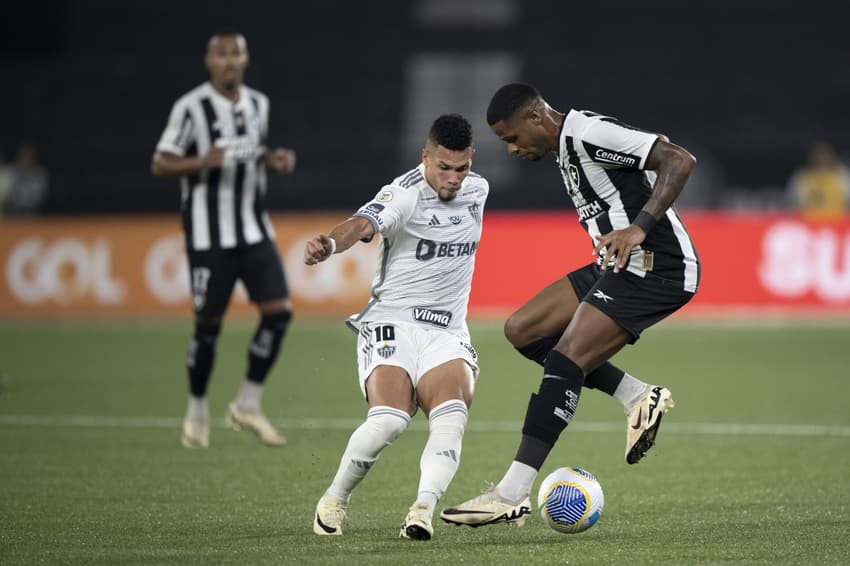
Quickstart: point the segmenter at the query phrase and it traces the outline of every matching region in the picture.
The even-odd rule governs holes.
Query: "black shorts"
[[[632,335],[631,343],[636,342],[642,331],[665,318],[683,306],[693,297],[694,293],[684,291],[682,282],[666,279],[650,273],[643,278],[623,270],[614,274],[612,267],[602,272],[594,262],[567,275],[579,299],[592,305],[604,313]]]
[[[248,292],[251,302],[261,302],[288,297],[288,289],[282,262],[276,246],[273,241],[267,240],[257,244],[236,248],[187,252],[190,269],[191,292],[194,311],[196,316],[204,318],[217,318],[222,316],[226,310],[237,279],[242,281]]]

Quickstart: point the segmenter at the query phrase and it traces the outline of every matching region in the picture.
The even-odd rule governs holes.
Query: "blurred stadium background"
[[[375,245],[356,248],[336,260],[308,270],[300,263],[304,239],[339,222],[395,175],[416,163],[427,126],[440,112],[458,111],[472,120],[478,149],[473,168],[492,181],[471,304],[474,337],[485,365],[474,414],[485,423],[469,432],[452,502],[493,479],[512,452],[524,401],[539,371],[517,357],[500,336],[499,321],[543,285],[590,259],[590,244],[576,223],[556,167],[510,159],[483,119],[494,88],[517,79],[537,85],[556,109],[591,109],[664,134],[696,155],[699,165],[678,203],[704,263],[701,289],[690,305],[617,359],[674,388],[680,401],[663,456],[623,471],[620,412],[588,395],[582,424],[550,464],[586,466],[600,476],[610,498],[609,526],[592,529],[570,557],[575,563],[659,563],[845,564],[850,562],[848,465],[850,433],[850,217],[816,221],[796,210],[786,187],[814,141],[828,142],[845,162],[850,154],[850,4],[838,2],[582,2],[547,0],[450,0],[273,2],[141,2],[36,0],[4,4],[0,21],[0,149],[8,162],[22,142],[33,143],[49,176],[49,190],[37,216],[0,219],[0,563],[359,563],[393,563],[410,556],[392,537],[412,486],[419,442],[399,442],[374,481],[363,486],[360,538],[351,546],[313,541],[308,528],[311,510],[363,408],[353,380],[353,341],[338,321],[364,304],[374,267]],[[175,98],[207,78],[202,62],[206,39],[217,30],[241,30],[252,54],[246,82],[271,96],[271,143],[297,149],[298,171],[285,179],[271,173],[269,198],[297,314],[264,404],[290,435],[289,453],[260,453],[247,441],[216,430],[209,454],[178,452],[177,432],[185,398],[182,359],[190,331],[188,287],[179,226],[177,181],[151,178],[150,157]],[[508,543],[501,532],[438,531],[445,541],[416,556],[427,561],[560,563],[540,524]],[[239,380],[251,322],[244,296],[236,296],[231,314],[248,322],[226,325],[210,395],[218,412]],[[661,484],[670,491],[657,501],[640,497]],[[664,550],[647,545],[647,534],[668,539]]]
[[[555,167],[512,160],[486,126],[483,113],[495,87],[518,79],[536,84],[557,108],[589,108],[665,134],[697,155],[699,165],[678,203],[690,220],[704,263],[703,290],[693,304],[714,313],[799,310],[842,316],[850,314],[850,232],[846,219],[813,226],[796,213],[786,187],[814,141],[828,141],[841,156],[850,150],[850,75],[845,68],[850,51],[850,7],[836,2],[754,4],[725,2],[688,6],[666,0],[639,7],[633,4],[503,0],[430,0],[288,4],[203,2],[115,4],[54,0],[10,3],[1,22],[0,72],[15,86],[4,89],[0,145],[9,160],[20,142],[34,142],[50,178],[41,218],[3,223],[0,253],[6,274],[0,292],[2,313],[20,315],[186,314],[185,271],[180,256],[177,181],[151,178],[150,157],[174,99],[207,78],[201,61],[206,39],[215,30],[240,30],[247,36],[252,58],[246,81],[269,94],[272,102],[272,142],[298,150],[298,170],[292,177],[271,176],[270,205],[276,214],[299,315],[346,313],[360,304],[372,271],[369,253],[352,254],[344,266],[357,283],[340,285],[336,269],[304,270],[298,264],[301,238],[334,224],[391,178],[417,161],[423,133],[435,114],[458,111],[472,119],[477,136],[476,170],[490,179],[494,190],[487,207],[505,217],[488,225],[472,312],[508,311],[544,282],[585,261],[587,245],[570,218],[524,222],[563,244],[555,263],[547,250],[534,259],[530,236],[513,226],[512,211],[572,211]],[[495,296],[509,279],[515,292]],[[523,256],[532,269],[514,269]]]

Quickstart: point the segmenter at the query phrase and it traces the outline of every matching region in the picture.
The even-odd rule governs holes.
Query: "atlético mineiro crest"
[[[469,213],[476,222],[479,226],[481,223],[480,205],[478,203],[474,203],[468,207]]]
[[[389,358],[394,354],[395,350],[395,346],[389,345],[385,345],[377,349],[377,353],[384,358]]]

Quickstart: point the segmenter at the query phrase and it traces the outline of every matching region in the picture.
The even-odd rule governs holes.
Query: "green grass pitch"
[[[0,564],[521,564],[850,564],[850,329],[845,326],[714,327],[669,323],[648,331],[636,346],[625,349],[614,362],[635,375],[670,387],[678,404],[663,424],[657,445],[640,465],[628,466],[623,457],[625,420],[620,405],[597,391],[584,391],[578,413],[541,471],[547,473],[558,466],[580,466],[596,474],[605,490],[606,504],[600,523],[581,535],[559,535],[542,524],[536,506],[526,527],[497,526],[473,529],[435,522],[435,538],[427,543],[398,539],[398,527],[415,496],[426,421],[417,414],[410,429],[388,449],[352,497],[349,532],[343,537],[317,537],[310,531],[314,505],[332,477],[349,434],[366,413],[356,382],[353,335],[340,323],[295,321],[269,382],[263,406],[289,437],[289,445],[279,449],[262,448],[250,435],[225,429],[219,417],[208,450],[185,450],[177,442],[186,393],[183,363],[189,323],[1,323],[0,334]],[[481,322],[470,327],[482,366],[458,474],[438,508],[475,496],[488,482],[498,480],[514,455],[528,395],[539,383],[541,370],[515,353],[502,337],[499,324]],[[225,324],[210,392],[211,410],[220,417],[242,378],[250,324]]]

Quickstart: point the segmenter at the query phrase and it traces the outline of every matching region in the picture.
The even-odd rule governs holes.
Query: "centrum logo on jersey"
[[[442,311],[419,307],[413,307],[413,318],[418,321],[430,324],[443,328],[447,328],[450,323],[453,314],[449,311]]]
[[[238,162],[249,161],[265,155],[266,148],[257,143],[257,141],[250,136],[244,136],[235,136],[218,140],[216,144],[226,148],[226,157]]]
[[[416,258],[423,261],[435,258],[472,256],[477,248],[478,242],[452,242],[446,243],[423,239],[417,244],[416,253]]]
[[[595,162],[596,161],[630,167],[635,167],[638,162],[637,157],[599,148],[597,148],[593,154]]]
[[[595,145],[584,140],[583,144],[586,151],[594,161],[609,164],[632,168],[636,168],[640,161],[638,156],[620,152]]]

